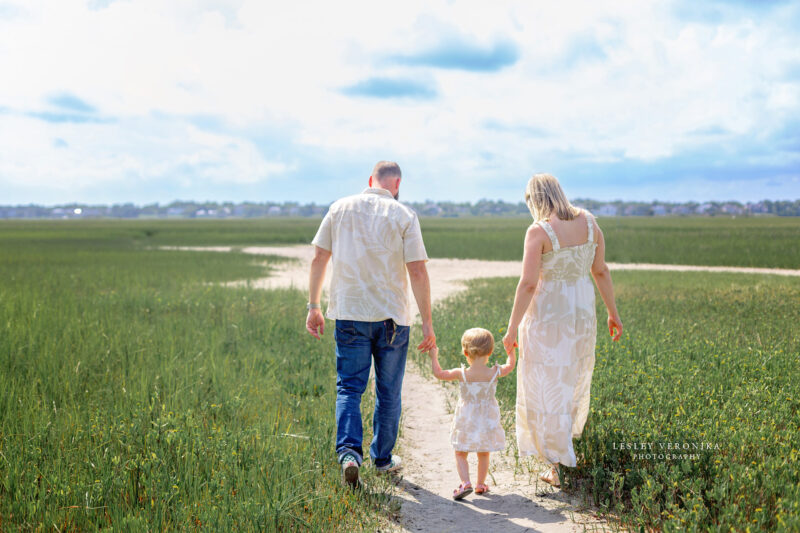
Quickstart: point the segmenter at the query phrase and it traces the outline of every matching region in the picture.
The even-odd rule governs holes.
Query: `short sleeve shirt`
[[[331,319],[376,322],[392,318],[398,325],[411,325],[408,279],[406,263],[428,259],[423,241],[418,217],[414,211],[394,199],[389,191],[378,188],[368,188],[360,194],[343,198],[332,204],[324,218],[312,243],[331,252],[331,276],[329,300],[326,316]]]

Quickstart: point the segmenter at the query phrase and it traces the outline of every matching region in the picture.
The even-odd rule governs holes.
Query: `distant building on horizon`
[[[593,213],[598,216],[617,216],[618,212],[618,208],[616,205],[608,203],[610,204],[604,204],[597,208]]]
[[[164,206],[157,203],[140,206],[129,203],[109,205],[67,204],[52,206],[25,205],[9,206],[0,205],[0,219],[70,219],[113,218],[137,219],[178,218],[216,218],[304,217],[321,218],[328,211],[328,205],[302,204],[295,202],[244,202],[236,204],[232,202],[209,202],[175,201]],[[576,207],[585,208],[599,217],[635,216],[800,216],[800,200],[766,200],[744,203],[732,201],[720,202],[645,202],[615,200],[611,202],[577,198],[573,203]],[[472,203],[446,201],[402,202],[423,217],[530,217],[529,209],[524,202],[511,203],[500,200],[483,200]]]

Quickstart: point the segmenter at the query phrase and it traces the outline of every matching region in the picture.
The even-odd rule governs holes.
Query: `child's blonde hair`
[[[465,331],[461,339],[462,348],[469,358],[483,357],[491,354],[494,349],[494,338],[491,332],[483,328],[472,328]]]

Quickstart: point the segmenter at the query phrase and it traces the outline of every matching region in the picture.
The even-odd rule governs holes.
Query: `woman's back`
[[[591,217],[584,211],[572,221],[555,220],[552,225],[546,221],[536,222],[549,236],[549,246],[544,246],[540,271],[541,280],[519,329],[520,364],[518,372],[516,422],[518,448],[521,455],[536,455],[549,462],[575,466],[576,459],[571,438],[581,434],[588,412],[596,333],[595,295],[590,273],[597,246]],[[557,228],[568,245],[562,245],[553,225]]]
[[[593,231],[590,235],[589,222],[589,217],[587,211],[582,210],[571,220],[562,220],[554,213],[547,221],[556,233],[561,247],[569,247],[583,244],[593,239]],[[546,246],[544,250],[545,253],[552,250],[552,246]]]
[[[550,239],[543,247],[541,274],[543,281],[575,281],[585,278],[591,283],[588,279],[593,261],[597,243],[594,237],[594,224],[586,211],[582,211],[576,218],[570,221],[566,221],[553,217],[552,222],[540,221],[536,223],[544,229]]]
[[[576,459],[572,439],[581,435],[589,409],[590,388],[595,356],[596,328],[594,279],[609,313],[609,332],[616,341],[623,330],[615,305],[609,270],[605,262],[605,238],[589,212],[575,208],[568,200],[557,179],[550,174],[538,173],[531,177],[525,189],[525,200],[536,223],[526,231],[522,273],[516,291],[507,333],[502,342],[508,353],[518,344],[520,352],[517,380],[516,427],[519,456],[534,455],[550,463],[576,466]],[[558,486],[558,473],[552,469],[542,480]]]

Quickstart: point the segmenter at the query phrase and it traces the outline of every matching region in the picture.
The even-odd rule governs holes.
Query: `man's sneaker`
[[[354,455],[348,453],[343,456],[341,460],[343,482],[353,488],[359,487],[359,465],[357,459]]]
[[[380,473],[395,473],[399,472],[402,468],[402,462],[400,457],[392,455],[391,461],[387,464],[382,466],[376,466],[376,471]]]

